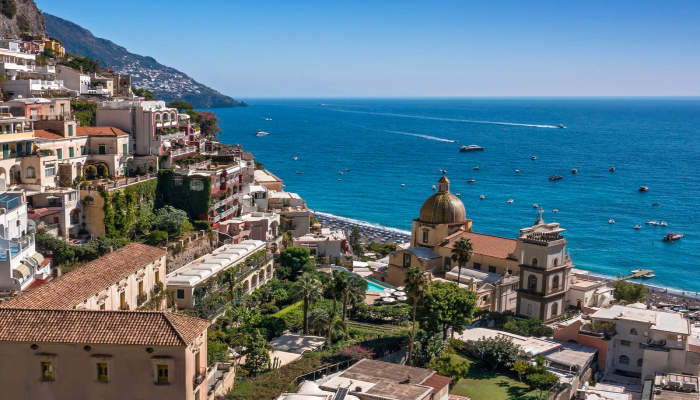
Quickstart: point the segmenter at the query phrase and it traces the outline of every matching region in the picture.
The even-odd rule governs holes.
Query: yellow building
[[[43,42],[45,50],[50,49],[54,51],[56,56],[61,58],[65,57],[65,48],[61,42],[57,39],[53,38],[48,38],[42,37],[41,40]]]
[[[444,176],[438,182],[438,190],[425,201],[420,210],[418,218],[413,220],[410,248],[396,251],[390,254],[389,265],[373,272],[373,277],[394,286],[403,286],[407,269],[414,266],[420,266],[421,270],[430,272],[431,277],[445,277],[449,280],[455,281],[459,280],[460,285],[477,293],[479,306],[495,311],[515,310],[517,296],[519,267],[516,252],[517,240],[472,232],[472,221],[466,217],[466,210],[461,200],[449,191],[450,180]],[[454,243],[463,238],[467,239],[473,244],[472,261],[462,266],[462,271],[460,275],[457,266],[452,262],[451,257]]]

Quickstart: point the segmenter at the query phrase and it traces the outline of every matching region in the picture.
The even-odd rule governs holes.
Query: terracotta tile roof
[[[77,127],[76,132],[78,136],[117,136],[128,135],[128,133],[121,130],[117,128],[111,127]]]
[[[138,243],[132,243],[98,259],[77,268],[73,271],[44,284],[29,292],[24,293],[2,304],[0,308],[51,309],[57,310],[64,309],[69,309],[89,298],[159,258],[165,256],[166,252],[162,249]]]
[[[515,253],[517,241],[512,239],[472,232],[461,231],[449,236],[439,246],[449,248],[454,248],[454,243],[462,238],[469,239],[473,246],[473,253],[504,259],[511,253]]]
[[[37,129],[34,132],[34,136],[36,137],[50,139],[62,139],[63,137],[62,135],[57,132],[53,130],[49,130]]]
[[[47,310],[2,308],[0,312],[0,342],[70,343],[87,344],[148,345],[159,346],[185,346],[189,344],[211,324],[207,320],[165,312],[74,310]]]
[[[425,386],[432,387],[433,389],[432,393],[437,393],[443,388],[451,382],[452,378],[447,377],[436,374],[434,374],[420,384]]]
[[[61,212],[61,210],[51,210],[47,208],[40,208],[42,209],[28,210],[27,213],[27,218],[32,219],[34,219],[54,214]]]

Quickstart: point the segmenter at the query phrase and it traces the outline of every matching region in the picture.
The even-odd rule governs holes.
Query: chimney
[[[61,276],[61,268],[59,267],[54,267],[52,271],[52,276],[53,278],[57,278]]]

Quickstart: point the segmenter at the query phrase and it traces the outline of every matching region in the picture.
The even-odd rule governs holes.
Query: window
[[[620,364],[629,365],[629,357],[625,355],[621,355],[619,358],[619,362]]]
[[[138,290],[139,296],[143,296],[144,295],[143,284],[143,280],[142,280],[138,282]]]
[[[518,286],[517,284],[513,284],[512,286],[511,284],[511,289],[512,291],[516,291],[518,290]]]
[[[32,108],[30,111],[30,116],[35,117],[37,116],[37,110],[36,108]]]
[[[164,365],[161,364],[157,365],[158,374],[157,383],[161,384],[165,384],[169,383],[168,374],[168,365]]]
[[[28,179],[35,179],[36,177],[36,172],[34,167],[30,166],[28,168],[27,166],[25,177]]]
[[[27,155],[33,154],[32,153],[33,151],[32,147],[32,143],[30,142],[26,142],[25,145],[25,151]]]
[[[99,309],[104,311],[106,308],[105,303],[103,303],[101,304]]]
[[[407,268],[409,268],[411,265],[411,254],[409,253],[405,253],[403,256],[403,266]]]
[[[553,317],[557,315],[558,315],[558,303],[553,303],[551,307],[551,316]]]
[[[173,177],[173,185],[176,186],[181,186],[183,184],[183,180],[182,177]]]
[[[638,367],[642,367],[643,365],[643,358],[639,358],[637,361],[637,365]]]
[[[429,236],[429,231],[428,229],[424,229],[423,232],[423,242],[426,243],[428,242]]]
[[[82,146],[80,147],[81,151],[81,155],[86,155],[86,147],[84,146]]]
[[[476,261],[473,265],[474,269],[481,270],[481,265],[480,263],[476,263]]]
[[[536,291],[537,289],[537,277],[533,275],[531,275],[528,279],[528,290],[531,290]]]
[[[155,274],[154,280],[156,284],[159,283],[160,283],[159,274],[159,270],[157,270],[156,269]]]
[[[68,125],[68,136],[73,136],[73,125]]]
[[[106,146],[104,145],[99,145],[98,148],[98,154],[102,155],[106,154]]]
[[[55,113],[55,106],[51,105],[50,108],[50,113],[53,114]]]
[[[123,290],[120,294],[120,308],[121,310],[125,310],[126,308],[126,304],[125,293]]]
[[[537,258],[533,258],[531,264],[531,266],[536,267],[538,266],[538,262]]]
[[[200,179],[192,179],[190,185],[190,189],[194,191],[202,191],[204,188],[203,181]]]
[[[532,304],[527,304],[526,313],[528,315],[532,315],[532,311],[533,309]]]
[[[497,271],[497,270],[495,266],[489,266],[488,269],[489,272],[492,273],[496,273]]]
[[[185,299],[185,293],[184,289],[177,289],[177,299]]]
[[[42,380],[47,381],[53,380],[53,368],[52,361],[43,361],[41,362],[42,372]]]
[[[108,364],[106,363],[98,363],[96,364],[97,368],[97,380],[105,382],[109,381],[108,370]]]
[[[625,347],[629,347],[631,346],[631,342],[629,341],[624,340],[620,340],[620,345]]]
[[[71,147],[69,149],[69,156],[70,158],[74,157],[74,149],[75,148]]]
[[[552,290],[558,290],[559,288],[559,276],[557,275],[553,277],[552,282]]]
[[[630,335],[638,335],[638,332],[636,328],[631,328],[630,331]]]
[[[63,116],[65,113],[65,106],[66,105],[62,104],[60,106],[60,112]]]
[[[127,144],[123,144],[123,154],[126,155],[128,154],[128,146]]]
[[[50,163],[45,165],[45,176],[47,177],[51,177],[55,176],[55,165],[54,163]]]
[[[62,159],[62,155],[63,155],[62,149],[58,149],[57,152],[57,157],[60,161]]]
[[[445,257],[444,258],[445,261],[444,266],[445,270],[447,270],[451,269],[451,258],[447,256]]]
[[[559,265],[558,257],[557,259],[556,257],[553,261],[553,266],[555,267]]]

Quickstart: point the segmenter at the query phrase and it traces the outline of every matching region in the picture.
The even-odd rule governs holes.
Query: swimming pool
[[[367,281],[368,284],[367,291],[372,292],[381,292],[385,290],[386,288],[378,284],[368,280]]]

